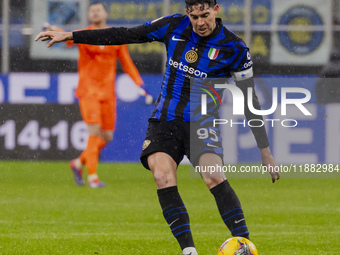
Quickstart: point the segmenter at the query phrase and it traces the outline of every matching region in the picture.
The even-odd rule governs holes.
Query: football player
[[[191,232],[188,212],[181,198],[177,188],[177,168],[184,155],[188,156],[193,166],[216,166],[223,167],[222,137],[218,131],[214,130],[212,139],[199,139],[196,133],[190,132],[190,127],[202,128],[208,120],[204,116],[196,121],[192,120],[192,103],[190,99],[191,84],[195,79],[210,78],[226,78],[233,77],[238,87],[242,90],[245,100],[245,115],[247,120],[256,119],[262,120],[262,116],[255,115],[249,110],[248,103],[247,88],[254,88],[252,62],[248,47],[238,36],[226,28],[218,17],[219,6],[215,0],[186,0],[186,15],[177,14],[164,17],[137,27],[129,28],[110,28],[101,30],[66,33],[47,32],[39,34],[36,39],[50,40],[48,48],[57,42],[73,40],[77,43],[100,45],[116,45],[157,41],[165,43],[167,51],[167,64],[161,92],[156,103],[156,107],[149,120],[149,124],[141,155],[141,161],[145,168],[150,169],[156,182],[158,198],[163,211],[164,217],[182,250],[183,254],[197,255]],[[202,177],[215,199],[222,218],[233,236],[241,236],[249,239],[249,233],[242,208],[239,200],[223,173],[213,174],[202,174]],[[251,127],[259,148],[263,165],[270,169],[275,169],[276,163],[271,153],[265,127]],[[269,171],[274,182],[280,178],[280,173],[274,170]],[[253,89],[253,105],[256,109],[260,109],[260,105]],[[207,115],[217,118],[218,111],[214,110]]]
[[[83,174],[83,167],[85,164],[88,172],[88,186],[94,188],[101,187],[105,187],[105,183],[100,181],[97,174],[98,157],[101,150],[112,140],[116,122],[116,103],[115,88],[116,64],[118,58],[125,72],[128,73],[143,94],[146,95],[145,89],[141,88],[143,81],[137,69],[130,58],[126,45],[113,46],[109,45],[93,45],[77,44],[79,52],[78,68],[79,80],[75,95],[79,100],[80,109],[84,121],[87,125],[89,134],[88,143],[86,148],[79,157],[70,162],[70,167],[74,175],[75,183],[80,186],[84,185]],[[88,13],[88,19],[92,24],[84,30],[90,30],[108,28],[106,22],[108,15],[105,5],[100,2],[94,2],[89,6]],[[65,32],[52,25],[48,25],[45,30]],[[67,44],[70,48],[74,45],[73,41],[68,41]]]

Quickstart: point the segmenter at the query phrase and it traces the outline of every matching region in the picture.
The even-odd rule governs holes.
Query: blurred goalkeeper
[[[163,211],[163,215],[167,223],[185,255],[198,255],[192,236],[188,212],[177,189],[177,168],[184,155],[188,156],[193,166],[205,167],[214,166],[223,167],[223,157],[222,138],[219,130],[210,129],[208,122],[217,117],[219,112],[215,109],[196,121],[192,121],[191,116],[200,112],[200,105],[192,111],[191,90],[191,82],[198,78],[233,78],[237,87],[243,92],[245,113],[247,120],[263,120],[262,116],[258,116],[251,112],[248,106],[248,88],[252,89],[253,93],[252,98],[254,108],[261,109],[254,88],[252,62],[249,49],[238,36],[223,26],[222,20],[217,18],[219,7],[215,0],[186,0],[186,15],[177,14],[164,17],[133,28],[114,28],[92,31],[82,31],[70,33],[44,32],[38,35],[35,40],[50,40],[47,46],[51,47],[54,43],[70,40],[86,44],[100,44],[117,45],[129,43],[137,43],[157,41],[162,42],[166,45],[168,59],[161,92],[157,100],[156,107],[149,120],[149,124],[141,156],[141,161],[145,168],[150,169],[156,182],[158,198]],[[204,181],[214,197],[221,216],[233,236],[241,236],[249,239],[249,233],[245,218],[240,201],[223,173],[215,175],[201,174]],[[265,127],[263,126],[251,127],[261,154],[262,164],[269,169],[274,169],[276,163],[271,153]],[[269,171],[273,182],[280,178],[280,173],[276,171]],[[206,139],[197,138],[199,131],[206,130],[209,128]],[[216,93],[222,95],[224,89],[216,88]],[[190,132],[190,126],[194,127],[196,132]],[[210,104],[215,105],[211,100]]]
[[[79,78],[79,82],[75,94],[79,101],[81,113],[84,121],[88,126],[89,137],[87,146],[78,159],[70,161],[70,166],[74,176],[76,184],[82,186],[84,182],[82,175],[84,164],[88,171],[88,185],[94,188],[101,187],[105,187],[105,183],[99,181],[97,173],[98,156],[102,148],[112,140],[115,127],[116,117],[116,104],[115,89],[114,85],[116,73],[116,59],[119,59],[125,72],[129,74],[137,86],[139,86],[140,94],[146,97],[146,103],[152,103],[153,99],[143,88],[143,81],[138,71],[130,58],[126,45],[116,46],[103,46],[78,44],[79,54],[78,68]],[[95,2],[90,5],[88,11],[88,17],[91,23],[87,30],[107,28],[106,22],[108,14],[103,3]],[[54,26],[49,25],[44,28],[48,30],[63,31]],[[72,47],[74,41],[68,41],[67,45]]]

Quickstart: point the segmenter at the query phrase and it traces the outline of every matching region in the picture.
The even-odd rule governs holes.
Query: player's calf
[[[249,239],[249,232],[245,220],[245,218],[239,199],[227,180],[226,180],[209,190],[214,196],[221,216],[224,222],[227,226],[231,232],[232,236],[241,236]]]
[[[190,225],[189,216],[185,206],[178,192],[177,186],[174,186],[156,190],[159,198],[159,201],[163,211],[163,215],[169,226],[173,235],[177,240],[180,246],[183,251],[187,248],[195,249],[195,248],[191,232]],[[197,254],[196,252],[191,254]]]
[[[175,186],[177,185],[177,181],[176,174],[177,165],[175,162],[168,154],[160,152],[156,152],[148,157],[148,164],[153,175],[157,188],[158,189],[162,189],[168,187]]]

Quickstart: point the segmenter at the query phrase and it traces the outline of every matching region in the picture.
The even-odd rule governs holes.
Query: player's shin
[[[80,158],[85,162],[81,163],[85,163],[88,170],[89,177],[91,175],[95,175],[96,173],[97,166],[98,162],[98,156],[101,150],[105,145],[106,144],[104,140],[100,137],[90,135],[89,137],[88,144],[86,149],[82,154]]]
[[[249,233],[239,199],[227,180],[226,180],[214,187],[210,191],[214,196],[221,216],[224,222],[227,226],[231,232],[232,236],[241,236],[249,239]]]
[[[177,186],[169,187],[157,190],[158,198],[159,196],[159,201],[163,211],[163,215],[169,226],[174,236],[177,240],[182,250],[188,247],[195,247],[192,236],[190,227],[189,216],[185,206],[178,192]]]

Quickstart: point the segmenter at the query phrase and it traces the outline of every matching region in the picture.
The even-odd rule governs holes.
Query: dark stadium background
[[[23,27],[30,27],[31,18],[30,15],[30,0],[10,0],[10,21],[11,25],[10,48],[10,72],[49,72],[53,73],[66,72],[77,72],[77,62],[74,60],[40,60],[32,59],[29,54],[30,44],[30,35],[23,35],[21,31]],[[271,65],[267,56],[253,55],[253,59],[255,64],[255,71],[257,75],[264,74],[277,74],[286,75],[284,74],[294,75],[319,74],[322,68],[322,65],[308,65],[308,66],[289,64],[290,65]],[[141,73],[161,73],[163,65],[161,54],[153,53],[140,53],[137,49],[133,50],[130,49],[131,55]],[[340,25],[340,21],[339,1],[334,1],[333,25]],[[253,36],[260,34],[263,38],[270,52],[270,40],[271,32],[254,32]],[[333,34],[334,38],[334,47],[340,48],[340,30],[335,30]],[[127,2],[139,4],[144,2],[141,0],[136,0]],[[219,1],[220,5],[231,1],[223,0]],[[242,35],[242,31],[233,31],[238,32]],[[107,1],[111,3],[116,1]],[[0,11],[2,7],[0,4]]]

